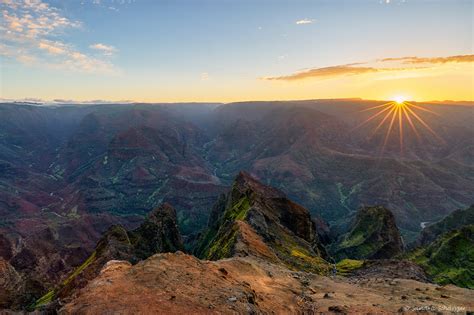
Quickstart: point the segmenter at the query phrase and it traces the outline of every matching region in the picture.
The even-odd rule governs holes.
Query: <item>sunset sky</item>
[[[79,100],[125,100],[149,102],[275,100],[358,97],[368,99],[391,99],[399,95],[414,101],[443,100],[474,100],[473,1],[415,1],[411,0],[317,1],[248,0],[244,1],[216,0],[209,1],[193,0],[79,0],[75,1],[1,0],[0,53],[0,99]]]

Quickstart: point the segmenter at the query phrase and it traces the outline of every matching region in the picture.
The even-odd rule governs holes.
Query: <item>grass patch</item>
[[[350,274],[354,271],[361,268],[364,264],[363,260],[344,259],[339,262],[336,265],[337,270],[338,274],[345,276],[349,275]]]

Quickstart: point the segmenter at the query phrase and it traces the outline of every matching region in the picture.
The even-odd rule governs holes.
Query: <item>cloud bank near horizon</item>
[[[275,81],[295,81],[313,78],[330,78],[365,74],[369,73],[390,72],[397,72],[413,70],[433,68],[440,64],[457,63],[469,63],[474,62],[474,55],[454,55],[456,56],[438,57],[418,57],[414,56],[406,57],[394,57],[379,59],[374,64],[371,62],[363,62],[348,64],[308,69],[281,76],[273,76],[263,77],[262,80]],[[392,64],[397,63],[400,65],[388,67],[385,65],[388,63]]]

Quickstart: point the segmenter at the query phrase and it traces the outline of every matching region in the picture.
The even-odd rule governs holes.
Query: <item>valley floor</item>
[[[442,286],[408,279],[380,277],[348,278],[340,276],[333,278],[302,272],[291,271],[282,266],[273,264],[251,257],[237,257],[216,261],[204,261],[180,252],[157,254],[133,266],[124,261],[110,261],[102,270],[99,276],[91,282],[75,296],[60,310],[59,314],[218,314],[238,313],[243,314],[261,313],[274,314],[351,313],[387,313],[424,311],[450,313],[474,311],[474,291],[453,286]]]

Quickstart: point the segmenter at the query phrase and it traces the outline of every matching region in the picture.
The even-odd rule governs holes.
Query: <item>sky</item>
[[[71,0],[0,0],[0,98],[6,100],[17,99],[79,101],[99,100],[149,102],[227,102],[253,100],[283,100],[337,98],[356,98],[388,100],[401,96],[408,100],[420,101],[441,100],[474,101],[473,1],[355,0],[337,1],[295,0]]]

